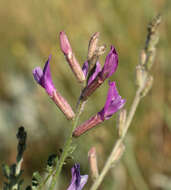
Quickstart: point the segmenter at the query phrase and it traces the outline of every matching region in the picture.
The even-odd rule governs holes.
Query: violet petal
[[[98,60],[96,63],[96,67],[94,72],[90,77],[88,81],[88,86],[93,80],[94,82],[94,80],[99,73],[100,73],[102,69],[101,70],[101,66]]]
[[[88,179],[88,175],[80,175],[80,168],[79,164],[75,164],[71,171],[72,171],[72,176],[71,183],[67,190],[82,190],[82,189],[87,181]]]
[[[106,58],[104,66],[100,75],[103,80],[105,80],[105,79],[110,77],[116,70],[118,65],[118,56],[116,51],[114,47],[115,46],[111,46],[111,49],[109,53]]]
[[[89,65],[88,66],[88,61],[85,61],[83,65],[82,70],[85,76],[86,77],[87,77]]]
[[[108,119],[116,112],[123,107],[126,101],[127,100],[123,99],[122,98],[119,94],[116,87],[115,82],[110,82],[109,80],[109,88],[107,97],[106,102],[104,107],[99,113],[103,120],[107,120]]]
[[[53,83],[50,70],[50,63],[51,55],[50,55],[46,63],[45,64],[43,71],[42,70],[40,67],[36,67],[33,71],[33,75],[36,81],[44,88],[45,88],[46,92],[52,97],[53,96],[53,92],[56,90]]]
[[[36,67],[32,72],[35,80],[36,80],[37,83],[41,85],[41,79],[43,76],[43,72],[41,68],[40,67]]]

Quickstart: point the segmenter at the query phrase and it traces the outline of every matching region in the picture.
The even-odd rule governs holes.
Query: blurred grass
[[[170,20],[171,14],[171,2],[167,0],[120,1],[120,0],[69,1],[65,0],[61,1],[49,0],[40,1],[2,0],[0,4],[0,87],[0,163],[5,162],[11,163],[15,161],[16,147],[15,135],[18,127],[22,124],[28,132],[28,145],[24,161],[24,175],[28,184],[30,181],[32,172],[36,170],[43,171],[48,155],[56,151],[63,146],[69,125],[62,114],[48,98],[43,89],[38,86],[33,79],[32,74],[32,69],[36,66],[43,66],[49,54],[53,55],[51,64],[52,74],[57,89],[65,96],[74,108],[79,92],[79,87],[59,48],[59,32],[63,30],[66,32],[70,40],[74,51],[81,65],[86,59],[87,48],[89,39],[92,34],[98,30],[101,34],[101,44],[105,43],[109,49],[111,43],[115,46],[119,54],[119,67],[117,73],[110,79],[117,81],[117,85],[122,96],[127,99],[126,107],[128,108],[132,101],[135,91],[135,67],[139,59],[139,53],[144,46],[146,34],[146,27],[151,18],[158,13],[163,13],[163,21],[160,28],[160,40],[157,51],[156,60],[152,71],[155,80],[153,88],[148,96],[144,98],[137,111],[135,119],[133,120],[131,132],[134,139],[134,150],[136,157],[137,164],[145,179],[150,189],[156,189],[156,184],[152,183],[151,178],[156,174],[161,174],[171,177],[171,119],[170,115],[171,111],[171,79],[170,75],[171,65],[170,63],[171,57],[170,51],[171,47],[171,24]],[[82,173],[88,173],[88,166],[87,153],[91,146],[97,146],[99,166],[101,169],[107,157],[115,140],[116,130],[116,115],[112,119],[107,121],[99,127],[75,141],[77,148],[72,162],[65,166],[61,180],[60,189],[65,189],[70,179],[70,169],[74,161],[81,163]],[[107,81],[90,99],[82,116],[81,120],[82,122],[101,109],[105,101],[107,90]],[[124,188],[129,190],[136,189],[127,170],[123,165],[121,174],[126,184]],[[111,171],[100,188],[104,189],[113,190],[114,184],[111,180],[116,177],[115,171]],[[101,57],[101,63],[103,63],[105,56]]]

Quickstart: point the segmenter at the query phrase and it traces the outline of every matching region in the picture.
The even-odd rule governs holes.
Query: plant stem
[[[69,150],[72,142],[72,136],[73,132],[75,129],[78,123],[79,118],[82,107],[83,102],[82,104],[81,102],[78,110],[76,114],[76,116],[74,120],[73,125],[71,129],[68,137],[64,146],[64,148],[61,156],[56,168],[56,171],[52,178],[52,179],[49,190],[53,190],[55,186],[57,179],[60,173],[65,160],[68,155]]]
[[[147,75],[146,77],[142,75],[140,76],[141,75],[137,76],[140,77],[141,81],[138,82],[143,82],[142,81],[142,79],[143,79],[145,83],[142,85],[139,83],[139,86],[136,92],[136,94],[128,114],[128,116],[125,123],[123,131],[121,135],[116,142],[113,148],[111,153],[108,158],[101,173],[100,174],[94,182],[91,187],[90,190],[95,190],[99,187],[105,176],[113,164],[117,164],[115,163],[121,158],[120,156],[117,160],[117,155],[118,151],[123,144],[123,140],[124,141],[129,128],[138,105],[142,97],[142,92],[145,90],[149,91],[147,84],[148,80],[150,76],[148,76],[148,72],[152,65],[154,61],[155,53],[156,48],[155,48],[157,44],[159,39],[157,29],[161,21],[161,17],[160,15],[156,17],[155,17],[149,25],[148,28],[148,32],[146,44],[144,51],[145,51],[145,59],[143,62],[143,58],[141,59],[140,64],[142,67],[145,63],[145,66],[149,69],[146,69]],[[146,95],[146,93],[143,94]],[[113,158],[116,157],[116,159]],[[142,78],[143,77],[144,77],[146,78]],[[146,82],[146,86],[145,84]]]
[[[138,106],[141,99],[141,93],[143,90],[140,86],[137,91],[134,99],[132,104],[127,118],[126,121],[122,137],[123,140],[125,136],[126,135],[128,130],[133,118],[136,111],[137,107]]]

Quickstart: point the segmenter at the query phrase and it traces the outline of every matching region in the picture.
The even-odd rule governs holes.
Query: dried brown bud
[[[88,51],[88,60],[90,60],[94,55],[98,47],[99,36],[100,34],[101,33],[97,32],[95,33],[94,33],[89,42]]]

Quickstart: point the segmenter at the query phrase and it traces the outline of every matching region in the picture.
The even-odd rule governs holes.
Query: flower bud
[[[101,45],[103,46],[98,47],[97,52],[98,57],[99,56],[104,54],[106,49],[106,45]]]
[[[64,32],[60,32],[60,45],[62,52],[66,55],[71,54],[72,53],[72,49],[68,39],[65,33]]]
[[[61,49],[65,56],[68,63],[69,63],[70,67],[75,75],[77,79],[79,82],[83,82],[85,80],[85,76],[73,52],[69,41],[65,33],[64,32],[60,32],[60,45]]]
[[[97,32],[94,34],[93,35],[90,40],[89,42],[88,51],[88,60],[90,60],[94,55],[98,47],[99,36],[99,32]]]

